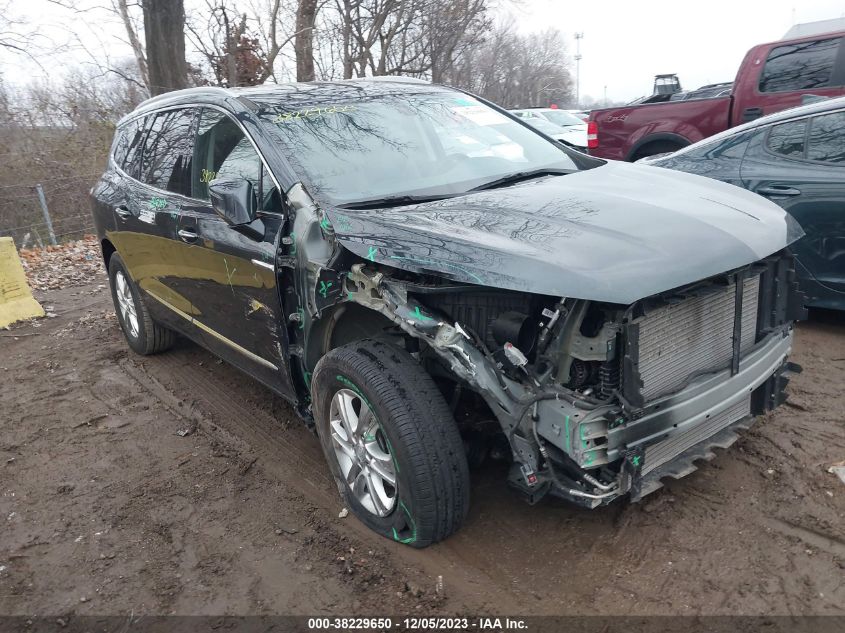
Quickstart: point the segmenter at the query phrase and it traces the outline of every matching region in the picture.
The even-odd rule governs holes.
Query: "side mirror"
[[[212,180],[209,184],[208,190],[212,206],[215,212],[232,225],[236,226],[249,224],[255,220],[257,207],[257,202],[252,183],[245,179],[223,177]]]

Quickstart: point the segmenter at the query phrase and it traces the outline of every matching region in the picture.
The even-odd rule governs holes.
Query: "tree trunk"
[[[318,6],[317,0],[299,0],[297,9],[295,30],[296,28],[294,45],[296,60],[296,75],[297,81],[315,81],[315,68],[313,50],[313,32]]]
[[[134,27],[130,18],[127,2],[127,0],[117,0],[118,10],[126,31],[131,46],[135,57],[142,83],[149,91],[149,79],[146,60],[144,51]]]
[[[155,95],[187,87],[187,66],[185,58],[184,26],[185,17],[183,0],[143,0],[144,24],[150,94]]]

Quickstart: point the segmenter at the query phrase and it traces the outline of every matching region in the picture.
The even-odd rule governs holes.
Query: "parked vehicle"
[[[586,136],[586,125],[583,125],[583,129],[575,131],[568,129],[560,126],[544,118],[536,116],[521,117],[529,126],[574,149],[586,153],[587,149]]]
[[[587,122],[567,110],[548,108],[530,108],[510,111],[530,124],[538,120],[547,121],[565,130],[566,134],[554,137],[569,146],[581,151],[586,151],[587,143]]]
[[[711,447],[730,445],[738,429],[784,400],[793,320],[800,313],[787,246],[800,232],[784,210],[758,196],[700,176],[594,159],[549,140],[500,108],[460,91],[419,82],[359,80],[232,89],[194,88],[149,99],[119,123],[106,171],[92,189],[94,215],[119,323],[131,348],[142,355],[166,350],[178,331],[286,397],[316,431],[346,507],[375,532],[418,548],[444,538],[458,528],[468,511],[470,485],[467,454],[477,462],[494,442],[513,455],[508,482],[532,503],[549,493],[590,509],[626,495],[636,500],[660,486],[661,477],[690,473],[696,459],[712,457]]]
[[[807,305],[845,310],[845,98],[837,98],[777,113],[733,129],[664,157],[650,160],[648,164],[712,177],[744,188],[769,198],[790,213],[803,226],[806,236],[791,246],[798,260],[796,267]]]
[[[800,105],[807,96],[835,97],[845,94],[845,32],[840,31],[821,35],[815,34],[755,46],[746,55],[738,71],[730,93],[725,95],[725,84],[703,87],[698,94],[682,99],[672,94],[660,95],[661,103],[650,97],[648,104],[591,110],[588,133],[590,137],[589,150],[591,155],[612,159],[634,161],[647,156],[674,151],[742,123],[756,119],[762,116]]]

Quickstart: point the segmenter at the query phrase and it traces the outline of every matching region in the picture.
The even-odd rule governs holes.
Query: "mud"
[[[791,403],[756,424],[738,443],[682,481],[673,481],[640,504],[618,503],[592,512],[551,500],[530,508],[504,485],[504,468],[493,464],[473,473],[472,508],[464,528],[446,542],[419,552],[373,535],[352,517],[338,518],[342,508],[316,440],[284,401],[195,345],[184,341],[168,354],[143,358],[130,353],[120,334],[103,276],[96,284],[38,294],[57,316],[0,333],[0,614],[399,614],[403,613],[566,614],[845,614],[845,485],[825,469],[845,456],[845,318],[835,313],[820,314],[798,327],[793,359],[806,369],[790,383]]]

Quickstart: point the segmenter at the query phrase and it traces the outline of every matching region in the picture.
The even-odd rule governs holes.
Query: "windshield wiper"
[[[440,194],[438,195],[406,195],[390,196],[354,202],[338,205],[338,208],[353,209],[373,209],[393,207],[414,204],[436,201],[451,198],[459,194]]]
[[[544,176],[557,176],[569,174],[571,170],[558,169],[552,168],[544,168],[530,171],[518,172],[493,180],[471,189],[468,191],[478,191],[503,187],[523,181]]]

